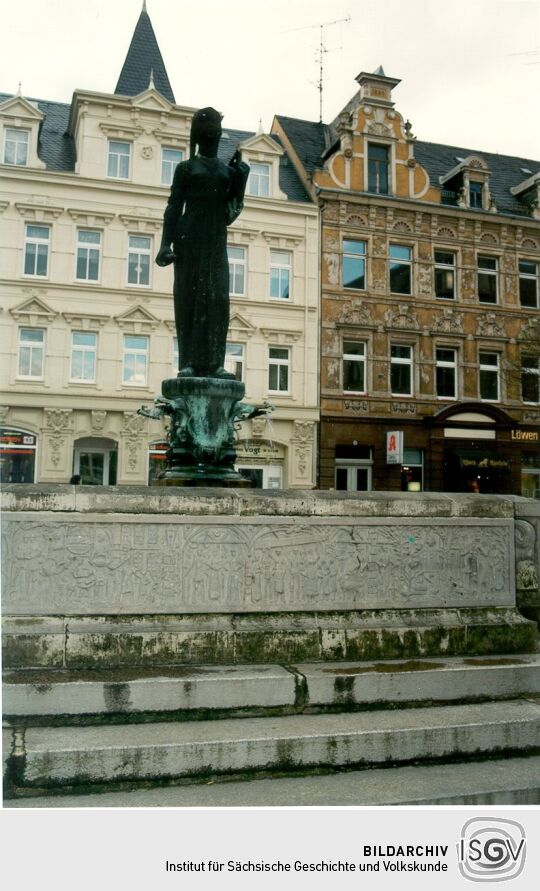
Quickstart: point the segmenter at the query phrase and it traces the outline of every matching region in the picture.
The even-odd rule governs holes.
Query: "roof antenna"
[[[322,123],[323,117],[323,101],[324,79],[324,56],[325,54],[341,47],[335,47],[331,50],[326,47],[324,40],[324,28],[339,24],[347,24],[351,22],[351,17],[349,13],[346,17],[341,19],[295,29],[290,29],[294,31],[311,29],[316,28],[320,28],[320,36],[319,45],[316,56],[316,60],[319,65],[319,77],[315,85],[319,92],[319,123]]]

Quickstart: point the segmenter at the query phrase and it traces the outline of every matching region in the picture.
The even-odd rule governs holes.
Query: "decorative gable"
[[[46,166],[38,156],[38,139],[40,126],[45,117],[35,103],[31,102],[22,95],[18,94],[0,103],[0,144],[3,153],[6,144],[6,129],[20,130],[28,134],[28,156],[26,162],[19,166],[42,169]],[[0,158],[0,163],[7,163],[4,153]]]
[[[17,306],[10,309],[10,313],[15,320],[33,326],[38,326],[51,322],[59,314],[52,309],[42,300],[35,296],[33,296]]]
[[[138,108],[167,113],[172,109],[173,105],[169,102],[159,93],[152,86],[131,99],[131,105]]]
[[[233,337],[243,339],[248,339],[257,331],[256,327],[238,313],[232,313],[229,324],[229,334]]]
[[[250,164],[262,164],[267,165],[270,169],[270,194],[266,197],[285,199],[286,195],[281,190],[279,186],[279,165],[281,156],[284,155],[284,149],[278,145],[276,141],[269,136],[263,133],[258,133],[240,143],[239,147],[242,153],[243,160]],[[245,194],[249,196],[249,183]]]
[[[114,317],[115,321],[122,329],[135,334],[147,332],[153,330],[160,324],[160,320],[140,304],[130,309],[120,315]]]

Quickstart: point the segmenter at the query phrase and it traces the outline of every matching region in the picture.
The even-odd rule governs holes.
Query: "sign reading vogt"
[[[387,432],[386,437],[387,464],[403,464],[403,442],[404,436],[403,431],[393,431],[391,432]]]

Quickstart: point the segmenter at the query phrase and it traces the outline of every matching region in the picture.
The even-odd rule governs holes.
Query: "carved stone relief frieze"
[[[412,414],[416,414],[417,408],[416,403],[392,402],[391,409],[392,413],[397,414],[404,414],[408,415]]]
[[[289,518],[273,523],[242,518],[214,518],[210,523],[172,516],[164,523],[141,519],[132,523],[114,519],[94,521],[6,519],[4,531],[10,550],[10,561],[4,561],[4,611],[16,615],[57,615],[252,612],[350,609],[512,606],[510,521],[489,520],[392,518],[390,522]],[[40,565],[39,574],[31,568]]]
[[[297,474],[301,479],[310,476],[312,460],[314,422],[294,422],[292,441],[293,445],[295,465]]]

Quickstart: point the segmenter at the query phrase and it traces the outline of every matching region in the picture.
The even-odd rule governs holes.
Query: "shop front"
[[[37,436],[32,432],[17,428],[0,428],[0,479],[2,483],[34,483],[36,476],[36,464]]]
[[[273,489],[283,488],[284,480],[285,448],[281,445],[267,440],[256,439],[240,440],[236,445],[237,458],[235,467],[243,476],[251,481],[252,488]]]
[[[485,494],[514,494],[537,498],[540,485],[539,430],[520,426],[515,419],[497,407],[474,402],[446,408],[426,421],[430,429],[430,462],[432,470],[429,486],[435,491],[470,492]]]

